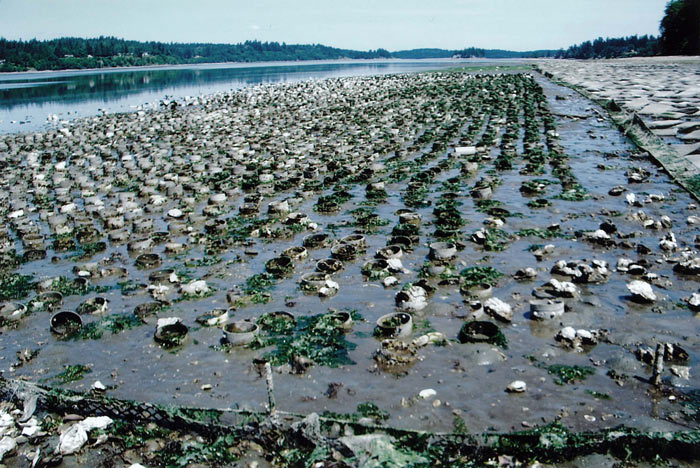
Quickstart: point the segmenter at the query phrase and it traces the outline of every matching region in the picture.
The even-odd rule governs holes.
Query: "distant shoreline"
[[[500,58],[496,59],[484,58],[429,58],[413,59],[391,58],[378,58],[374,59],[339,59],[317,60],[275,61],[253,62],[210,62],[174,64],[140,65],[120,67],[84,68],[72,68],[52,70],[34,70],[6,72],[0,72],[0,78],[6,76],[36,74],[65,73],[78,74],[76,73],[115,72],[127,70],[161,70],[165,68],[175,69],[192,68],[247,68],[280,66],[337,64],[378,63],[443,62],[468,63],[474,63],[492,61],[529,61],[542,59],[520,58]]]

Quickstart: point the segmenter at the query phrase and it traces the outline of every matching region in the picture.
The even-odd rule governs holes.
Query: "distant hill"
[[[542,51],[520,52],[473,48],[458,50],[448,50],[432,48],[390,52],[384,49],[360,51],[330,47],[319,44],[303,44],[289,45],[285,43],[252,41],[235,44],[138,42],[111,37],[102,37],[89,39],[69,37],[43,41],[34,40],[22,41],[0,39],[0,72],[118,67],[169,64],[283,61],[354,59],[378,59],[385,58],[414,59],[462,57],[497,58],[541,57],[553,55],[555,51]]]
[[[522,52],[497,49],[485,49],[472,47],[459,50],[450,50],[434,48],[424,48],[390,52],[391,58],[408,59],[453,58],[451,57],[468,58],[491,58],[495,59],[502,58],[522,58],[545,57],[552,57],[559,51],[555,50],[544,50],[528,51]]]

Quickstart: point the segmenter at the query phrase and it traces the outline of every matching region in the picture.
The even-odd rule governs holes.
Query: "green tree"
[[[661,35],[660,42],[661,52],[665,55],[696,55],[700,54],[700,0],[672,0],[667,4],[664,17],[661,22],[660,29]]]

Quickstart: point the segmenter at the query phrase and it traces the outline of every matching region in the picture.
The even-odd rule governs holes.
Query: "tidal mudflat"
[[[697,427],[697,312],[699,308],[698,203],[608,123],[603,110],[572,91],[530,74],[437,73],[346,78],[257,87],[169,103],[158,111],[96,116],[44,133],[3,136],[0,143],[3,171],[2,342],[0,349],[3,376],[81,391],[99,390],[112,397],[165,404],[264,411],[268,401],[264,365],[272,364],[277,409],[302,414],[346,415],[394,427],[439,432],[513,431],[556,422],[571,431],[594,431],[623,425],[641,431],[681,431]],[[654,360],[663,354],[664,367],[654,373]]]

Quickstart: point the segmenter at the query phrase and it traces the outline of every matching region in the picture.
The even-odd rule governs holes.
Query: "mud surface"
[[[85,391],[98,379],[112,396],[158,403],[264,410],[267,400],[265,381],[254,362],[272,349],[221,348],[221,328],[200,326],[195,319],[204,312],[232,306],[226,295],[244,288],[246,279],[265,271],[266,263],[313,232],[328,233],[334,242],[363,230],[368,248],[332,277],[340,289],[329,299],[300,290],[300,276],[314,271],[316,261],[331,257],[331,246],[309,250],[310,257],[294,262],[293,273],[274,282],[269,303],[241,300],[229,313],[234,319],[254,321],[265,313],[284,310],[297,318],[339,310],[359,313],[347,335],[349,362],[334,367],[316,364],[296,375],[292,365],[280,365],[273,377],[278,408],[299,413],[323,412],[352,413],[360,403],[371,402],[389,414],[387,425],[433,431],[452,431],[459,416],[470,432],[505,431],[558,420],[572,430],[595,430],[623,424],[643,430],[681,430],[697,424],[683,416],[681,402],[650,393],[651,366],[635,358],[636,348],[669,342],[681,346],[689,355],[673,373],[667,368],[662,378],[683,390],[699,387],[694,365],[698,357],[697,318],[681,300],[698,290],[697,278],[674,273],[673,267],[693,250],[697,228],[685,220],[700,213],[691,200],[602,117],[603,111],[570,90],[536,76],[550,110],[540,105],[534,119],[540,147],[557,142],[555,137],[546,140],[544,120],[551,111],[561,151],[567,158],[582,201],[556,198],[563,190],[548,163],[539,175],[524,174],[525,99],[538,93],[512,77],[471,78],[458,73],[345,79],[256,88],[183,105],[174,111],[98,117],[39,138],[29,135],[3,137],[4,216],[23,208],[23,217],[43,234],[46,259],[28,261],[6,271],[28,275],[37,283],[52,278],[86,276],[91,293],[65,296],[60,310],[75,310],[89,298],[102,295],[110,302],[106,313],[82,315],[83,322],[104,324],[106,314],[131,315],[136,306],[154,300],[145,288],[132,293],[118,283],[154,285],[148,276],[156,270],[174,269],[179,282],[164,281],[167,290],[151,288],[150,293],[167,305],[158,317],[178,317],[190,329],[184,344],[168,350],[154,341],[155,317],[118,333],[105,331],[99,339],[61,339],[49,330],[50,312],[35,309],[16,324],[3,326],[0,355],[3,374]],[[429,244],[436,241],[434,209],[445,192],[454,193],[464,225],[450,235],[460,249],[447,265],[455,273],[426,279],[436,288],[424,309],[413,313],[414,329],[408,341],[432,331],[444,334],[448,344],[418,347],[418,360],[408,367],[380,368],[373,357],[382,341],[372,336],[378,317],[397,310],[395,296],[406,284],[417,282],[429,257]],[[504,275],[493,286],[493,296],[509,304],[514,312],[510,324],[482,317],[498,325],[507,341],[507,349],[486,343],[461,343],[456,339],[470,309],[459,287],[459,271],[472,266],[490,266]],[[334,193],[332,182],[314,192],[302,187],[265,190],[264,182],[245,188],[245,179],[217,180],[217,170],[245,166],[247,157],[258,158],[254,174],[277,173],[290,154],[306,156],[321,171],[304,182],[327,179],[345,167],[351,171],[340,180],[350,196],[333,215],[313,210],[321,196]],[[529,304],[535,290],[555,277],[549,272],[558,260],[577,261],[605,260],[611,273],[603,284],[577,284],[579,292],[561,317],[545,322],[531,320]],[[118,193],[130,191],[142,215],[126,221],[131,240],[170,230],[167,242],[183,243],[185,252],[166,253],[166,243],[154,243],[147,251],[159,254],[163,264],[155,268],[137,268],[126,244],[110,241],[101,210],[92,211],[90,197],[97,193],[113,216],[128,216]],[[417,245],[402,254],[398,286],[388,287],[362,274],[362,266],[387,244],[399,217],[397,210],[409,208],[422,216]],[[67,214],[79,224],[94,223],[107,250],[91,254],[83,248],[56,252],[46,218],[69,202],[77,208]],[[237,217],[246,195],[262,191],[261,217],[267,220],[261,230],[222,245],[206,234],[205,221]],[[642,277],[615,270],[620,257],[642,263],[658,299],[652,305],[633,302],[626,284]],[[516,133],[511,168],[497,168],[506,119],[501,99],[512,91]],[[486,175],[501,179],[490,197],[515,216],[479,212],[469,190]],[[267,204],[291,198],[291,211],[307,214],[314,225],[261,237],[284,226],[285,216],[267,218]],[[489,251],[471,240],[472,234],[499,215],[509,242],[503,251]],[[50,184],[45,199],[38,196],[37,174],[54,175],[50,167],[67,159],[71,190],[62,198]],[[574,349],[554,339],[564,326],[601,332],[597,345]],[[443,169],[423,184],[425,206],[406,204],[408,178],[443,163]],[[560,386],[548,366],[590,366],[592,376]],[[104,163],[85,182],[78,177],[90,167],[93,155],[130,176],[107,175],[109,187],[99,186]],[[454,147],[477,145],[478,172],[464,175],[459,166],[469,158],[454,155]],[[351,210],[368,207],[387,223],[374,229],[356,222]],[[91,369],[80,381],[62,383],[53,378],[67,366],[81,364]],[[617,226],[606,247],[585,238],[605,222]],[[27,250],[19,238],[17,217],[6,226],[9,245],[19,257]],[[384,181],[387,197],[367,204],[365,184]],[[210,290],[200,298],[182,293],[187,280],[205,280]],[[523,196],[522,182],[535,179],[551,180],[537,196]],[[228,195],[220,210],[198,218],[217,191]],[[100,276],[88,262],[100,263],[97,270],[123,266],[128,277]],[[556,237],[544,240],[525,229],[544,229],[559,224]],[[645,229],[643,219],[658,220],[667,215],[671,228]],[[134,234],[132,223],[142,218],[153,219],[153,229]],[[677,248],[664,251],[658,242],[673,231]],[[536,280],[515,281],[517,271],[535,268]],[[627,183],[631,167],[648,175],[641,183]],[[27,349],[40,352],[21,366],[16,353]],[[527,383],[525,393],[505,392],[515,379]],[[370,159],[387,167],[359,175]],[[426,129],[445,139],[443,148],[433,146]],[[402,161],[413,161],[402,180],[395,176]],[[549,243],[554,247],[538,260],[532,251]],[[527,202],[546,197],[551,205],[533,209]],[[186,212],[183,222],[167,214],[176,207]],[[216,120],[227,113],[245,117],[240,121]],[[46,159],[34,166],[26,161],[31,153]],[[18,300],[32,307],[36,291]],[[617,185],[625,187],[620,197],[607,194]],[[185,186],[184,196],[179,193],[167,182]],[[406,107],[414,119],[396,117]],[[484,131],[494,133],[492,141],[483,143]],[[181,127],[168,128],[171,114]],[[165,196],[161,205],[152,202],[159,193]],[[625,198],[634,192],[638,207]],[[363,128],[372,128],[368,135],[355,135]],[[190,189],[191,176],[201,183]]]

